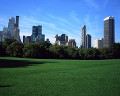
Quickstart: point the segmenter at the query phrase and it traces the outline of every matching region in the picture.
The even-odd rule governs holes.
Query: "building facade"
[[[103,47],[104,39],[102,38],[99,39],[101,40],[95,40],[95,48],[102,48]]]
[[[81,45],[80,43],[81,47],[82,48],[86,48],[86,25],[83,25],[82,29],[81,30]]]
[[[31,36],[23,36],[23,43],[31,43],[32,41],[32,40]]]
[[[42,26],[40,25],[36,26],[33,26],[32,29],[32,41],[35,42],[40,41],[38,42],[45,41],[45,36],[46,35],[42,34]]]
[[[2,40],[3,35],[3,31],[0,31],[0,42],[2,42],[3,38]]]
[[[104,47],[108,47],[112,44],[115,43],[115,21],[112,15],[112,18],[110,15],[108,18],[107,16],[104,20]]]
[[[86,36],[86,48],[91,48],[91,36],[92,35],[88,34]]]
[[[21,42],[20,38],[20,34],[19,23],[19,16],[16,16],[16,20],[14,32],[13,36],[14,38],[15,39],[19,42]]]
[[[8,28],[6,27],[4,27],[3,30],[2,37],[2,41],[6,40],[4,39],[7,38],[11,38],[11,33],[10,33]]]
[[[76,44],[75,39],[70,39],[66,44],[66,46],[71,47],[72,47],[76,48]]]
[[[68,41],[68,36],[67,36],[64,34],[60,35],[62,36],[58,36],[58,34],[57,34],[54,39],[54,44],[57,45],[61,45],[65,46]]]
[[[10,34],[11,32],[11,37],[13,38],[14,31],[15,27],[15,18],[11,17],[9,20],[8,27]]]

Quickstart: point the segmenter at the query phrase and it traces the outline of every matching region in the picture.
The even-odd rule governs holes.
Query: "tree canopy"
[[[10,56],[22,57],[35,58],[40,58],[44,59],[44,58],[48,59],[46,58],[53,59],[72,59],[89,60],[87,59],[91,60],[104,59],[109,59],[120,58],[120,43],[115,43],[113,44],[109,47],[99,48],[101,49],[91,48],[78,49],[71,47],[55,45],[52,45],[52,44],[48,42],[32,43],[25,43],[25,44],[17,42],[16,40],[12,39],[5,39],[5,41],[4,42],[0,42],[0,56],[5,56],[6,54]]]

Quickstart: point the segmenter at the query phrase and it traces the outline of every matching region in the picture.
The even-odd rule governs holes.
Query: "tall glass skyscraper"
[[[8,27],[10,33],[12,38],[13,38],[15,26],[15,18],[11,17],[9,20]]]
[[[32,41],[35,42],[35,38],[38,38],[39,36],[39,41],[45,41],[45,36],[46,35],[42,34],[42,26],[40,25],[36,26],[33,26],[32,29]]]
[[[81,48],[86,48],[86,25],[83,25],[82,29],[81,30]]]
[[[104,47],[108,47],[113,43],[115,42],[115,25],[113,16],[111,17],[110,15],[108,18],[107,16],[104,20]]]

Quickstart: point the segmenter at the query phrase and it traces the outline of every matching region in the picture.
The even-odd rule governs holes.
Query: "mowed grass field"
[[[45,59],[28,59],[24,58],[6,57],[0,57],[0,96],[120,96],[120,59],[104,60],[75,60]]]

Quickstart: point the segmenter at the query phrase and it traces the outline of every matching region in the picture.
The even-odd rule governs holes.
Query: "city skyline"
[[[104,18],[108,17],[109,16],[113,16],[115,20],[115,42],[120,42],[120,28],[119,30],[120,22],[120,12],[117,11],[120,9],[119,5],[120,6],[119,0],[114,0],[114,2],[111,0],[103,0],[99,1],[91,0],[70,0],[69,2],[66,0],[50,0],[52,1],[44,0],[24,0],[26,1],[20,0],[21,1],[18,0],[16,5],[16,1],[14,0],[8,1],[10,0],[1,0],[1,4],[0,9],[2,9],[0,15],[0,31],[2,31],[4,27],[8,27],[7,25],[12,15],[15,19],[15,16],[20,16],[19,25],[20,23],[19,29],[20,27],[20,33],[21,41],[23,36],[23,35],[28,36],[30,36],[32,33],[32,26],[42,25],[43,27],[43,34],[44,32],[46,38],[49,38],[51,43],[53,44],[54,40],[54,37],[57,33],[58,35],[63,34],[65,34],[70,37],[68,38],[70,39],[74,38],[76,40],[77,46],[80,46],[81,38],[81,29],[83,25],[86,25],[87,27],[86,32],[87,30],[87,33],[91,34],[92,38],[92,47],[94,47],[94,40],[105,37],[104,36]],[[26,6],[27,4],[27,8]]]

